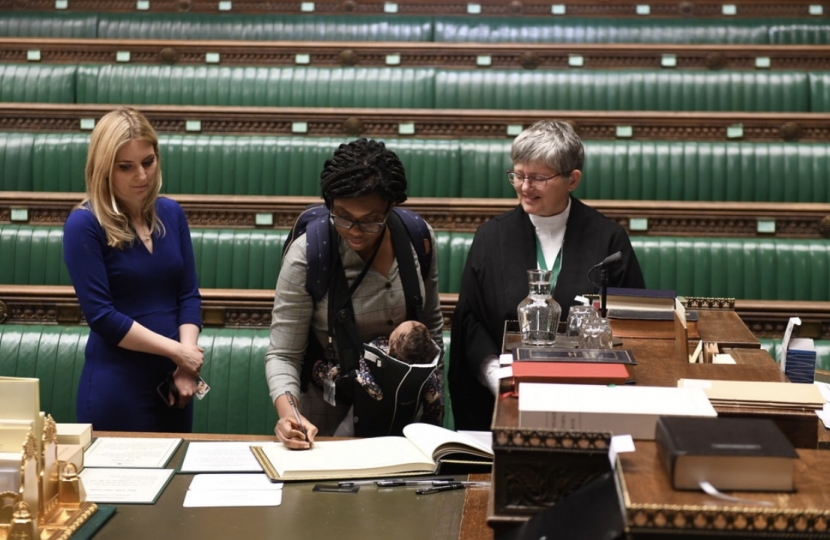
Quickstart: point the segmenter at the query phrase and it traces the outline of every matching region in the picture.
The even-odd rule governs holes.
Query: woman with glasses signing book
[[[375,402],[357,382],[358,363],[363,356],[363,344],[388,335],[405,320],[418,320],[426,326],[434,342],[442,348],[443,323],[437,286],[437,258],[432,249],[435,243],[433,231],[418,215],[397,207],[407,199],[405,170],[397,155],[375,140],[362,139],[341,145],[325,163],[320,179],[324,206],[311,207],[298,220],[287,243],[275,293],[269,347],[265,357],[266,377],[279,420],[274,430],[279,440],[291,449],[311,449],[315,435],[381,435],[396,431],[398,426],[390,428],[386,410],[375,410],[368,401],[401,407],[410,405],[393,402],[394,392],[384,391],[384,401]],[[437,394],[442,397],[442,364],[439,355],[429,377],[438,385]],[[419,419],[424,411],[416,406],[406,414],[408,422]],[[322,371],[338,374],[329,379],[314,376]],[[444,404],[433,421],[441,425]],[[339,366],[337,370],[319,368],[333,363]],[[295,414],[291,402],[296,403],[300,414]],[[390,377],[379,375],[374,378],[385,381]]]
[[[540,121],[522,132],[513,142],[511,152],[512,169],[507,172],[507,179],[516,191],[520,203],[512,210],[490,220],[477,229],[465,266],[458,303],[453,317],[451,357],[448,375],[456,429],[489,431],[498,383],[496,376],[505,320],[517,319],[517,306],[529,293],[527,270],[538,268],[552,270],[552,293],[565,315],[575,302],[575,296],[597,292],[598,275],[589,275],[589,270],[611,254],[621,252],[622,260],[609,268],[609,286],[645,288],[643,276],[625,229],[570,195],[582,180],[584,149],[581,140],[570,125],[561,121]]]

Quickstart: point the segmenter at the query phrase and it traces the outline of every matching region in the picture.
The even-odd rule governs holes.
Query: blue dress
[[[193,416],[192,403],[183,409],[166,407],[156,388],[176,366],[170,358],[123,349],[118,346],[135,321],[154,332],[178,341],[180,325],[188,323],[201,326],[201,304],[190,233],[183,210],[175,201],[160,197],[156,204],[156,212],[165,229],[165,234],[154,233],[152,254],[139,239],[122,250],[108,247],[105,233],[92,212],[86,209],[77,209],[70,214],[64,226],[64,259],[90,331],[77,397],[77,417],[79,422],[90,422],[95,430],[165,432],[191,432]]]

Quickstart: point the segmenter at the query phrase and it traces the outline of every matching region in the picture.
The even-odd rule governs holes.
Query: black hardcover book
[[[701,482],[708,482],[719,490],[740,491],[794,491],[793,478],[794,460],[799,457],[793,446],[776,425],[770,419],[670,417],[665,416],[659,418],[656,428],[656,441],[659,457],[664,466],[675,489],[698,490]]]
[[[630,350],[624,349],[563,349],[543,347],[518,347],[513,350],[514,361],[523,361],[561,362],[576,363],[586,362],[601,363],[617,363],[631,365],[637,364]]]

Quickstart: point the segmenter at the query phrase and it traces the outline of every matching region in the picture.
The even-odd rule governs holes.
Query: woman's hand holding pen
[[[203,348],[196,345],[181,344],[177,351],[176,355],[171,359],[175,362],[179,369],[190,375],[194,379],[198,378],[200,370],[204,361]]]
[[[318,431],[317,427],[310,423],[304,416],[300,415],[296,407],[296,401],[292,407],[291,399],[288,398],[290,394],[286,393],[279,396],[276,401],[276,406],[279,417],[279,420],[274,430],[277,437],[287,448],[298,450],[303,450],[312,448],[315,437]]]

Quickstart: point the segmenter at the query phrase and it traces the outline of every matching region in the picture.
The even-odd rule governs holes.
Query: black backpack
[[[310,207],[298,217],[283,247],[283,256],[297,238],[306,233],[307,261],[306,289],[316,304],[328,293],[328,313],[329,343],[322,345],[310,329],[301,379],[301,390],[305,392],[311,379],[311,371],[314,361],[321,359],[333,360],[335,355],[332,343],[336,341],[341,374],[349,375],[337,382],[336,393],[338,399],[355,405],[355,433],[359,436],[370,436],[400,434],[400,430],[414,418],[418,408],[417,399],[413,405],[409,400],[402,404],[389,399],[379,402],[366,398],[363,391],[354,388],[353,377],[364,354],[364,346],[357,333],[349,290],[338,249],[338,236],[329,217],[329,210],[322,204]],[[408,210],[395,207],[390,213],[388,221],[406,300],[407,320],[423,321],[423,300],[410,245],[414,248],[421,269],[422,279],[426,280],[431,264],[433,247],[428,226],[419,215]],[[396,361],[368,362],[369,367],[385,395],[396,396],[404,387],[421,388],[432,371],[403,369],[404,364]]]

